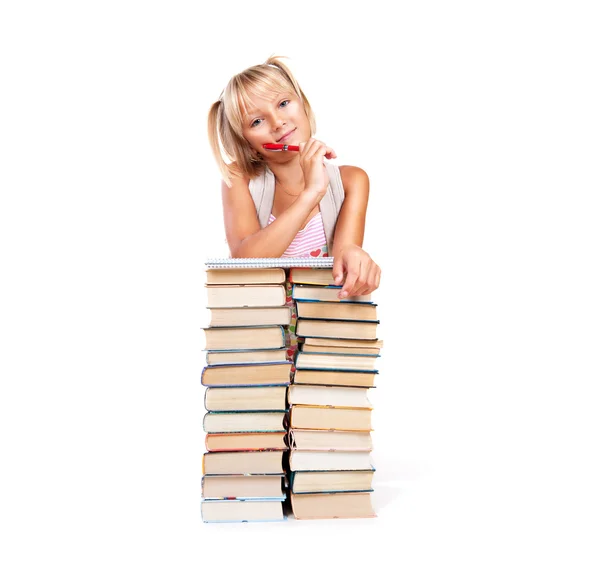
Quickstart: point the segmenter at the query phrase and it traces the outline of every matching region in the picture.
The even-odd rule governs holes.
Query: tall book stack
[[[288,279],[292,286],[292,297],[296,304],[298,347],[292,384],[288,387],[290,494],[292,510],[296,519],[343,518],[375,517],[371,502],[372,482],[374,470],[370,457],[372,446],[371,406],[367,394],[369,389],[375,387],[376,363],[383,342],[377,338],[377,306],[368,295],[338,300],[340,287],[335,287],[331,268],[291,268]]]
[[[206,452],[203,457],[202,500],[202,517],[205,522],[267,521],[284,519],[283,503],[286,497],[285,488],[287,409],[286,394],[291,378],[292,362],[286,359],[285,328],[290,325],[291,315],[290,308],[286,306],[286,271],[282,268],[237,268],[234,261],[206,270],[206,296],[210,319],[208,327],[203,328],[205,336],[206,364],[202,371],[201,382],[206,388],[203,427],[206,434]]]

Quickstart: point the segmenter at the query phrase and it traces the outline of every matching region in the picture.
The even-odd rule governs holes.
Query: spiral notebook
[[[284,258],[216,258],[208,259],[205,263],[207,269],[236,268],[270,268],[274,267],[283,268],[309,267],[316,268],[333,268],[334,257],[286,257]]]

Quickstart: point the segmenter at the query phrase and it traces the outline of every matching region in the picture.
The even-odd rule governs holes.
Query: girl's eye
[[[285,100],[280,103],[280,107],[284,107],[288,105],[290,101],[289,100]]]
[[[260,119],[256,119],[251,123],[251,127],[254,127],[260,124]]]

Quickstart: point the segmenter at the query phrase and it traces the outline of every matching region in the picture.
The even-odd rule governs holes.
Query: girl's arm
[[[351,166],[341,166],[340,173],[345,193],[345,199],[337,221],[334,239],[333,250],[334,264],[333,273],[336,278],[336,284],[344,284],[339,298],[368,294],[379,287],[381,271],[379,267],[362,248],[369,192],[369,179],[367,174],[362,168]]]
[[[241,177],[232,179],[232,185],[230,189],[223,181],[222,186],[222,198],[226,236],[232,258],[263,258],[280,257],[291,243],[310,213],[322,198],[322,193],[308,189],[302,192],[291,206],[279,215],[276,220],[263,229],[261,229],[252,197],[249,190],[249,180]]]
[[[320,202],[326,191],[329,181],[322,159],[336,157],[335,151],[312,137],[308,142],[300,142],[299,147],[299,160],[304,176],[304,189],[295,201],[269,225],[261,229],[249,188],[249,179],[242,177],[233,177],[231,189],[223,181],[222,188],[222,196],[226,235],[232,258],[262,258],[281,257],[295,237],[310,213]]]

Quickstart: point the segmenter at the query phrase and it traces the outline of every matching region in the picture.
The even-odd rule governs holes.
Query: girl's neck
[[[283,164],[268,164],[269,169],[273,172],[277,183],[284,188],[295,189],[302,188],[304,184],[304,176],[299,161],[290,161],[289,163]]]

